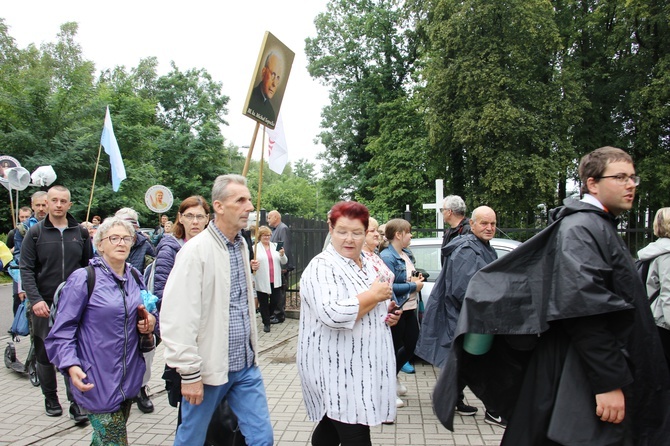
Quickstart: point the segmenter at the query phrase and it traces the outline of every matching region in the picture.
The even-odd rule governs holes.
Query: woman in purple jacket
[[[140,335],[153,333],[156,322],[155,316],[151,314],[145,319],[139,320],[137,307],[142,307],[140,276],[126,261],[135,237],[135,231],[130,223],[112,216],[103,222],[95,236],[94,242],[100,256],[89,261],[95,274],[94,288],[89,295],[86,269],[82,268],[72,273],[61,292],[55,322],[45,343],[49,359],[71,382],[74,399],[88,416],[93,428],[92,444],[128,444],[126,426],[133,398],[139,393],[145,368],[144,360],[139,349]]]

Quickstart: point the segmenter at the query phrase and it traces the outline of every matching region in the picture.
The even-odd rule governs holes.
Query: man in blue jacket
[[[448,244],[443,251],[446,259],[441,272],[432,291],[425,312],[415,354],[438,367],[443,368],[448,357],[468,285],[473,276],[482,268],[497,259],[497,253],[490,245],[490,241],[496,234],[496,214],[490,207],[482,206],[474,209],[469,225],[472,233],[457,237]],[[458,384],[459,398],[455,406],[456,412],[462,415],[471,416],[477,412],[477,408],[464,403],[464,394],[465,382],[460,378]],[[485,423],[505,427],[506,421],[496,412],[487,407],[485,414]]]

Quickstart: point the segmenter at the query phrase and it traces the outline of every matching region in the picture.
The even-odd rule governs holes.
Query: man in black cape
[[[617,232],[617,216],[632,207],[639,178],[635,174],[632,158],[620,149],[604,147],[582,157],[579,168],[583,200],[566,200],[565,206],[553,212],[554,223],[505,257],[483,268],[469,284],[449,359],[438,380],[433,397],[435,413],[446,428],[452,430],[459,372],[473,392],[486,404],[497,408],[509,422],[501,444],[505,446],[570,445],[660,445],[669,443],[670,380],[644,289],[627,246]],[[495,334],[491,349],[483,355],[472,355],[463,350],[465,333]]]

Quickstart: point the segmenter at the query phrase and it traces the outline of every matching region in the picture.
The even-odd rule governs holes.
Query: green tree
[[[573,123],[571,119],[572,98],[575,94],[573,83],[561,76],[559,59],[560,41],[551,5],[543,0],[494,2],[442,0],[437,2],[432,20],[427,26],[430,43],[430,55],[425,73],[426,85],[425,94],[431,143],[439,157],[433,160],[446,174],[447,190],[463,195],[471,205],[488,204],[495,208],[529,210],[542,203],[556,203],[557,189],[575,155],[570,147],[561,142],[561,136]]]
[[[370,138],[378,136],[381,123],[385,116],[380,109],[380,105],[406,95],[405,86],[409,81],[417,51],[411,27],[400,2],[389,0],[333,0],[328,3],[327,12],[318,15],[315,21],[318,36],[306,39],[306,52],[309,63],[308,68],[311,75],[331,87],[330,98],[331,103],[322,112],[322,127],[326,129],[319,136],[326,149],[322,157],[325,161],[324,182],[327,198],[335,201],[343,197],[355,197],[372,201],[377,172],[367,166],[372,156],[366,148]]]

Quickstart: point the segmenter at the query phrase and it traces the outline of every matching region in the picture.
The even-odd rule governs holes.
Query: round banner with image
[[[170,209],[173,203],[173,196],[171,192],[167,187],[160,185],[155,185],[150,187],[145,194],[145,203],[150,210],[157,213],[165,213]]]
[[[21,167],[21,164],[14,158],[10,156],[2,155],[4,156],[0,156],[0,182],[7,184],[8,182],[6,169],[17,167]]]

